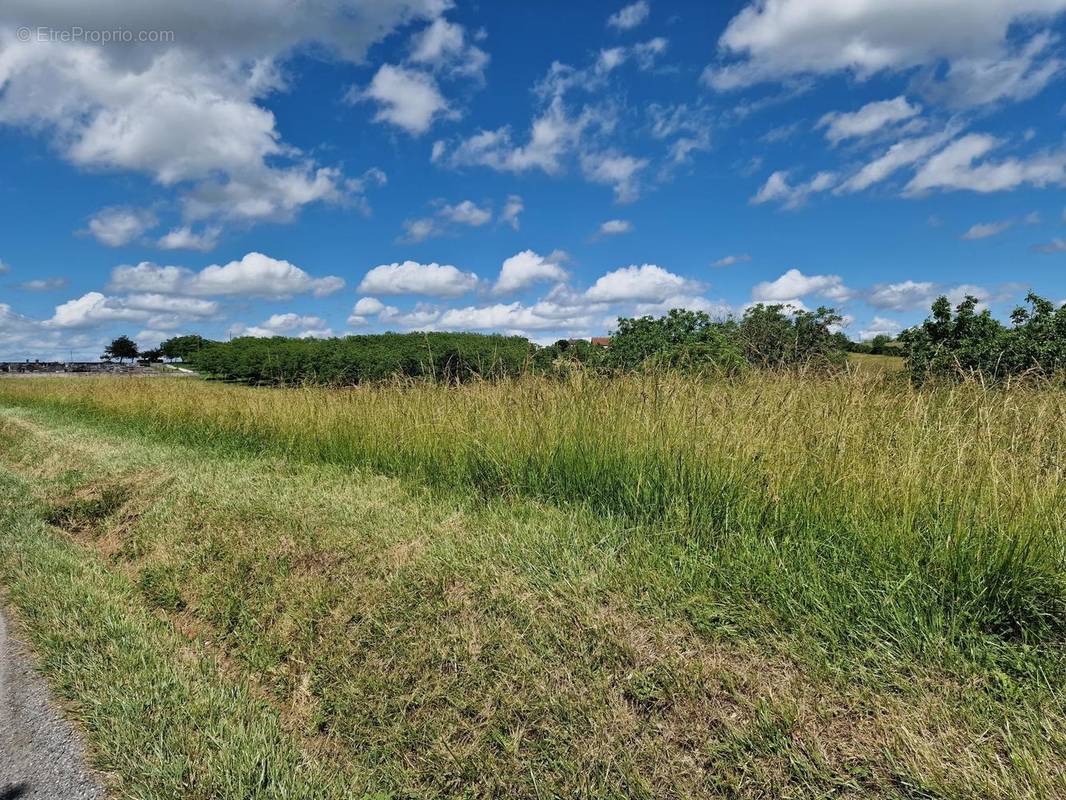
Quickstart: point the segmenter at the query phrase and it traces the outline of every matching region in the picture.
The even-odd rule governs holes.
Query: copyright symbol
[[[22,26],[24,27],[18,27],[16,35],[19,42],[29,42],[32,36],[32,32],[30,28]]]

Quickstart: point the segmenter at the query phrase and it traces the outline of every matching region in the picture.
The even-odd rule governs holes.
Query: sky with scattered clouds
[[[785,0],[490,3],[434,0],[4,0],[0,19],[0,359],[96,358],[107,340],[123,332],[147,348],[174,334],[324,336],[385,331],[466,330],[522,334],[540,342],[608,333],[618,315],[657,314],[679,306],[727,317],[758,301],[838,308],[855,340],[895,332],[923,318],[933,297],[974,295],[1001,317],[1030,289],[1063,302],[1066,292],[1066,0]]]

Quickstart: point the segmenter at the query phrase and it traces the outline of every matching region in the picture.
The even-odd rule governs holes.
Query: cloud
[[[934,282],[906,280],[901,282],[875,285],[865,298],[867,303],[876,308],[905,311],[927,306],[934,300],[940,291],[940,287]]]
[[[1049,242],[1033,246],[1034,251],[1043,254],[1054,254],[1066,252],[1066,239],[1060,238],[1056,238]]]
[[[637,43],[628,47],[617,46],[601,50],[598,59],[591,70],[576,70],[558,63],[553,65],[554,71],[551,77],[560,82],[553,88],[558,92],[562,86],[580,86],[590,91],[601,85],[605,76],[631,59],[635,60],[639,68],[646,71],[654,68],[657,57],[666,52],[670,42],[664,37],[654,37],[646,41]]]
[[[824,115],[815,127],[826,129],[826,138],[834,144],[849,138],[859,138],[868,136],[892,124],[910,119],[918,115],[921,110],[921,106],[911,105],[903,95],[890,100],[872,102],[852,113],[832,112]]]
[[[731,316],[735,310],[725,301],[713,301],[703,296],[697,295],[679,294],[670,296],[661,301],[640,303],[636,304],[633,310],[633,314],[640,316],[648,315],[659,316],[666,314],[671,310],[676,309],[686,310],[706,313],[714,319],[725,319]]]
[[[157,219],[150,211],[121,207],[108,207],[97,212],[89,219],[88,230],[99,243],[112,247],[123,246],[138,238],[157,224]]]
[[[419,243],[435,236],[442,235],[447,229],[431,216],[412,219],[404,220],[402,224],[405,232],[399,241],[410,243]]]
[[[972,295],[978,298],[982,303],[1009,300],[1017,294],[1019,284],[1003,284],[995,292],[973,284],[962,284],[951,286],[928,281],[905,280],[900,282],[876,285],[862,293],[862,299],[869,305],[875,308],[899,311],[910,311],[929,307],[934,300],[941,295],[945,296],[954,304],[960,303],[965,296]]]
[[[797,269],[790,269],[774,281],[757,283],[752,290],[752,296],[755,301],[784,302],[812,294],[843,302],[853,296],[853,292],[843,284],[842,278],[837,275],[806,275]]]
[[[533,120],[527,143],[517,146],[513,141],[510,127],[506,126],[492,130],[483,130],[459,143],[447,157],[443,145],[437,156],[437,161],[446,160],[451,166],[485,166],[497,171],[519,173],[537,169],[552,175],[562,172],[562,158],[574,149],[587,128],[600,118],[598,112],[587,108],[575,116],[568,115],[561,98],[557,97]]]
[[[10,266],[0,258],[0,274],[4,274],[10,272]]]
[[[482,207],[470,200],[465,200],[455,204],[448,204],[441,201],[434,201],[438,206],[435,216],[410,219],[403,221],[405,233],[400,242],[417,243],[436,236],[441,236],[449,233],[451,225],[463,225],[473,227],[480,227],[492,221],[492,207]],[[521,199],[517,198],[518,208],[516,212],[512,206],[517,196],[511,196],[508,201],[509,211],[506,207],[504,212],[513,214],[512,224],[516,224],[517,213],[521,211]]]
[[[951,63],[943,83],[927,78],[917,84],[929,97],[955,108],[966,108],[988,104],[1004,99],[1018,101],[1027,99],[1039,93],[1048,84],[1060,75],[1063,69],[1063,60],[1049,55],[1049,50],[1057,38],[1047,31],[1039,33],[1012,53],[1001,53],[988,57],[959,58]]]
[[[626,203],[636,200],[639,195],[639,187],[638,174],[647,167],[648,161],[611,150],[606,152],[583,154],[581,158],[582,171],[586,178],[593,182],[609,185],[613,187],[617,202]]]
[[[355,188],[335,169],[323,168],[283,141],[264,98],[287,89],[283,63],[298,47],[312,45],[346,61],[361,62],[368,47],[402,24],[439,17],[442,4],[428,0],[389,0],[357,4],[341,0],[295,4],[271,0],[248,8],[197,0],[176,5],[122,0],[42,4],[26,0],[12,0],[0,6],[0,49],[5,54],[0,75],[0,122],[47,134],[63,158],[83,169],[131,171],[147,175],[163,188],[177,187],[183,202],[190,193],[199,212],[246,220],[291,218],[306,203],[344,201]],[[79,25],[88,30],[173,30],[173,42],[128,46],[52,41],[16,42],[16,26],[43,26],[67,31]],[[205,198],[222,195],[210,205]]]
[[[493,291],[497,294],[511,293],[541,281],[565,281],[568,276],[565,270],[549,257],[544,257],[531,250],[526,250],[510,257],[504,261]]]
[[[295,336],[299,338],[328,338],[333,336],[333,332],[322,318],[316,316],[302,315],[294,313],[273,314],[263,322],[256,326],[246,326],[241,323],[236,323],[229,328],[229,333],[234,336],[247,336],[261,338],[267,338],[275,336]]]
[[[1036,93],[1060,71],[1059,61],[1048,56],[1046,34],[1040,33],[1026,43],[1007,36],[1016,21],[1032,25],[1049,22],[1066,8],[1066,0],[983,0],[978,4],[963,0],[867,0],[859,4],[828,0],[759,0],[751,3],[733,18],[719,39],[720,61],[704,70],[703,80],[717,90],[735,89],[766,81],[778,81],[809,74],[827,75],[845,70],[861,80],[884,71],[900,71],[949,63],[943,80],[927,79],[927,87],[962,106],[1002,99],[1020,99]]]
[[[480,207],[472,201],[466,200],[456,204],[442,206],[438,213],[441,218],[453,223],[477,227],[487,224],[492,218],[492,213],[490,209]]]
[[[935,189],[950,190],[967,190],[982,193],[1011,190],[1026,183],[1038,187],[1066,184],[1066,151],[1037,155],[1024,160],[1011,158],[996,162],[988,160],[974,163],[1003,144],[1002,140],[986,134],[968,134],[956,140],[928,160],[919,170],[906,187],[905,194],[913,196]]]
[[[39,322],[16,312],[7,303],[0,303],[0,360],[13,360],[25,357],[39,346],[41,337],[44,332]]]
[[[588,318],[563,318],[547,315],[537,306],[530,307],[518,302],[507,304],[497,304],[479,307],[471,306],[444,311],[436,321],[434,327],[449,330],[496,330],[513,333],[525,330],[548,330],[564,328],[583,327],[589,323]]]
[[[818,173],[808,181],[797,185],[790,185],[788,178],[789,174],[786,170],[773,172],[750,202],[755,205],[771,202],[780,202],[786,209],[795,209],[801,207],[811,194],[823,192],[833,187],[837,180],[837,175],[832,172],[824,171]]]
[[[363,297],[356,302],[347,321],[348,325],[359,326],[368,324],[367,316],[375,316],[391,317],[398,314],[399,310],[392,306],[387,306],[375,297]]]
[[[465,273],[451,265],[442,265],[435,263],[423,264],[412,261],[380,265],[369,270],[357,288],[361,293],[387,295],[414,294],[439,297],[458,297],[476,288],[478,284],[478,277],[472,273]]]
[[[653,264],[645,264],[640,266],[632,265],[609,272],[599,278],[585,293],[585,298],[590,301],[599,302],[642,301],[661,301],[673,295],[703,291],[703,284],[682,277]]]
[[[358,300],[353,308],[353,313],[361,315],[375,315],[383,312],[387,308],[381,301],[373,297],[363,297]]]
[[[365,191],[371,185],[384,185],[387,179],[382,170],[371,168],[358,178],[345,178],[337,168],[315,167],[309,161],[288,169],[276,169],[221,181],[213,179],[202,181],[183,197],[183,212],[186,219],[197,220],[214,217],[241,222],[273,221],[282,222],[291,220],[303,206],[318,202],[353,205],[366,210]]]
[[[639,0],[624,7],[608,17],[607,25],[621,31],[634,29],[646,21],[650,13],[650,6],[647,0]]]
[[[974,224],[960,237],[965,240],[978,240],[992,237],[1001,234],[1013,226],[1013,220],[1006,220],[997,222],[978,224]]]
[[[717,267],[722,267],[731,266],[740,263],[750,262],[752,258],[749,254],[740,254],[736,255],[728,255],[718,259],[712,263],[712,266]]]
[[[602,50],[584,69],[553,61],[547,73],[534,87],[534,94],[539,100],[526,137],[517,136],[510,125],[482,130],[453,142],[442,140],[434,143],[432,157],[434,163],[452,167],[482,166],[501,172],[521,173],[538,170],[554,176],[564,173],[575,160],[586,180],[612,187],[619,202],[631,202],[640,194],[640,176],[652,162],[647,158],[621,152],[611,141],[622,109],[621,100],[608,90],[609,82],[622,64],[632,60],[642,71],[654,67],[656,57],[666,50],[668,43],[665,38],[657,37],[644,42]],[[670,159],[674,165],[689,162],[692,152],[709,148],[708,126],[693,123],[694,132],[668,144]],[[583,103],[574,102],[584,94]]]
[[[865,165],[834,191],[839,194],[862,191],[888,178],[900,169],[913,165],[933,152],[955,135],[957,128],[950,127],[946,130],[926,136],[905,139],[891,145],[885,153]]]
[[[238,261],[231,261],[224,265],[211,265],[198,272],[181,267],[157,265],[151,262],[142,262],[135,266],[119,266],[112,271],[109,287],[112,291],[143,292],[197,296],[242,296],[280,299],[307,292],[319,297],[334,293],[344,287],[344,280],[335,276],[316,278],[287,261],[275,259],[257,252],[250,252]]]
[[[65,360],[74,350],[82,357],[94,358],[99,354],[101,345],[95,337],[75,327],[62,328],[23,315],[15,311],[8,304],[0,303],[0,360],[22,360],[28,358],[38,358],[42,360]]]
[[[120,300],[106,296],[98,292],[89,292],[78,298],[63,303],[56,307],[53,316],[46,324],[53,327],[64,328],[86,327],[108,322],[127,321],[138,321],[147,319],[150,315],[146,310],[131,309],[125,306]]]
[[[66,287],[70,281],[64,277],[54,277],[52,278],[33,279],[21,282],[17,284],[18,288],[28,291],[41,292],[54,291]]]
[[[335,275],[316,279],[289,262],[271,258],[260,253],[253,252],[245,255],[240,261],[232,261],[223,266],[216,265],[208,266],[196,275],[191,284],[192,294],[218,295],[240,295],[270,297],[286,297],[296,294],[309,292],[318,297],[329,295],[343,288],[345,282]]]
[[[124,307],[135,310],[173,314],[190,317],[208,317],[216,315],[219,310],[219,303],[198,298],[177,296],[155,293],[139,293],[127,296],[121,302]]]
[[[472,79],[480,83],[484,81],[484,71],[490,59],[489,55],[483,50],[467,41],[465,28],[459,24],[451,22],[442,17],[438,17],[421,31],[412,37],[409,61],[413,63],[429,67],[452,77],[464,77]]]
[[[519,216],[524,210],[524,206],[522,198],[517,195],[509,195],[505,205],[499,216],[499,222],[508,225],[517,231],[519,228]]]
[[[604,221],[599,227],[598,232],[601,236],[607,236],[623,234],[631,232],[633,228],[632,224],[629,220],[615,219]]]
[[[544,100],[564,97],[567,93],[577,90],[592,94],[601,91],[607,86],[610,76],[626,63],[634,62],[641,71],[654,69],[658,58],[669,48],[669,41],[664,37],[654,37],[645,41],[626,46],[621,45],[602,49],[590,64],[581,68],[557,61],[552,62],[545,76],[534,85],[534,93]]]
[[[903,330],[903,326],[898,322],[891,319],[879,316],[875,316],[867,326],[858,332],[858,337],[860,341],[868,341],[880,335],[885,335],[890,337],[894,337]]]
[[[392,124],[415,136],[426,133],[437,117],[454,119],[458,117],[457,113],[451,110],[432,76],[426,73],[396,65],[384,64],[378,69],[370,84],[363,92],[349,95],[352,100],[370,100],[379,103],[379,109],[374,117],[375,121]]]
[[[193,250],[205,252],[213,249],[217,244],[218,238],[221,232],[221,228],[216,226],[209,227],[198,233],[194,232],[190,226],[182,226],[171,230],[160,238],[156,243],[159,248],[165,250]]]

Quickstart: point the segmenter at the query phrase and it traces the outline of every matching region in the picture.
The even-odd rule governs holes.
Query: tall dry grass
[[[990,641],[1046,645],[1066,633],[1066,403],[1061,392],[1022,388],[997,392],[968,384],[918,390],[890,377],[868,374],[832,377],[762,374],[729,381],[697,380],[664,373],[609,380],[580,375],[561,382],[533,378],[456,387],[427,384],[390,384],[347,389],[255,389],[185,380],[146,379],[16,380],[0,382],[0,402],[50,406],[114,420],[197,446],[269,450],[291,458],[359,465],[490,498],[510,495],[586,506],[632,529],[623,545],[656,565],[665,579],[645,588],[650,602],[681,610],[697,624],[712,625],[728,602],[763,608],[767,625],[802,625],[824,648],[863,647],[886,642],[910,652],[936,652],[946,644],[971,655]]]

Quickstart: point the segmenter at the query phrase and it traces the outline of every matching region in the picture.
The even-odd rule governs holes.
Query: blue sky
[[[211,0],[6,0],[0,12],[0,358],[96,358],[107,339],[124,332],[148,347],[171,335],[339,335],[390,330],[471,330],[519,333],[538,341],[605,334],[616,317],[690,307],[722,317],[759,301],[833,306],[845,314],[852,339],[893,332],[922,318],[934,296],[974,294],[1002,317],[1030,290],[1066,301],[1065,0],[756,0],[752,2],[472,3],[441,0]]]

